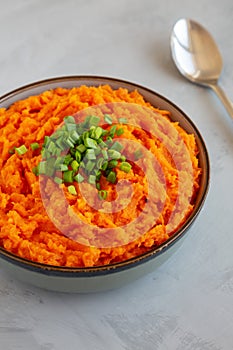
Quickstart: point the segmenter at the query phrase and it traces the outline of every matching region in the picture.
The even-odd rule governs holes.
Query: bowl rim
[[[178,107],[175,103],[159,93],[151,89],[137,83],[113,77],[96,75],[63,75],[65,76],[53,77],[36,81],[23,85],[0,96],[0,104],[17,95],[20,93],[28,91],[32,88],[47,86],[49,84],[61,82],[68,82],[86,80],[91,82],[95,81],[95,85],[99,84],[99,85],[115,83],[119,84],[125,84],[129,85],[134,89],[138,89],[149,93],[159,98],[175,109],[188,123],[193,129],[200,142],[206,163],[206,171],[205,178],[206,178],[198,204],[187,219],[182,225],[170,238],[160,245],[138,256],[123,261],[105,265],[90,267],[75,267],[51,265],[37,262],[18,256],[8,251],[2,247],[0,247],[0,258],[10,263],[17,263],[20,267],[42,273],[47,275],[72,277],[77,276],[82,277],[97,276],[105,274],[113,273],[135,267],[139,264],[148,262],[150,260],[161,254],[174,245],[178,240],[182,238],[188,229],[193,223],[203,206],[209,189],[210,177],[210,163],[207,148],[203,138],[200,132],[192,120],[187,116],[185,112]]]

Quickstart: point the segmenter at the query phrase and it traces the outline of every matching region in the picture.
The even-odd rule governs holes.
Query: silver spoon
[[[213,38],[205,28],[193,20],[183,18],[176,22],[173,28],[171,36],[171,50],[173,59],[178,69],[186,78],[195,83],[212,88],[222,102],[230,116],[233,118],[233,105],[227,97],[222,89],[218,84],[218,80],[222,70],[222,58],[217,46]]]

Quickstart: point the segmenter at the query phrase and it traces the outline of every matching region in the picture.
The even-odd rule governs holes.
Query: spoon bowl
[[[171,36],[171,49],[172,57],[180,73],[192,82],[212,88],[221,100],[230,116],[233,118],[233,108],[231,103],[219,85],[218,82],[223,67],[222,58],[218,48],[211,34],[202,26],[198,23],[190,19],[182,18],[176,22],[173,28]]]

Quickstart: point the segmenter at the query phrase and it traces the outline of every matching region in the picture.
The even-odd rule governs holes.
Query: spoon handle
[[[233,120],[233,106],[231,102],[228,98],[225,93],[220,86],[216,83],[217,84],[210,84],[210,86],[219,98],[225,107],[228,113]]]

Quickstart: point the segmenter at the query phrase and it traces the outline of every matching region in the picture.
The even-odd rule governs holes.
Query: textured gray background
[[[148,0],[55,0],[0,0],[0,95],[29,82],[59,75],[84,74],[99,74],[131,80],[153,89],[169,98],[189,114],[204,136],[210,155],[212,171],[210,192],[202,213],[179,250],[160,268],[136,282],[119,290],[91,295],[68,295],[49,292],[12,280],[4,271],[0,269],[0,349],[9,350],[108,350],[229,350],[233,348],[233,211],[232,207],[233,189],[233,124],[215,96],[208,90],[185,81],[176,70],[170,58],[169,37],[171,29],[176,20],[181,17],[190,17],[199,21],[209,29],[218,43],[224,60],[224,68],[220,82],[233,101],[233,0],[199,0],[195,2],[187,0],[166,1]]]

